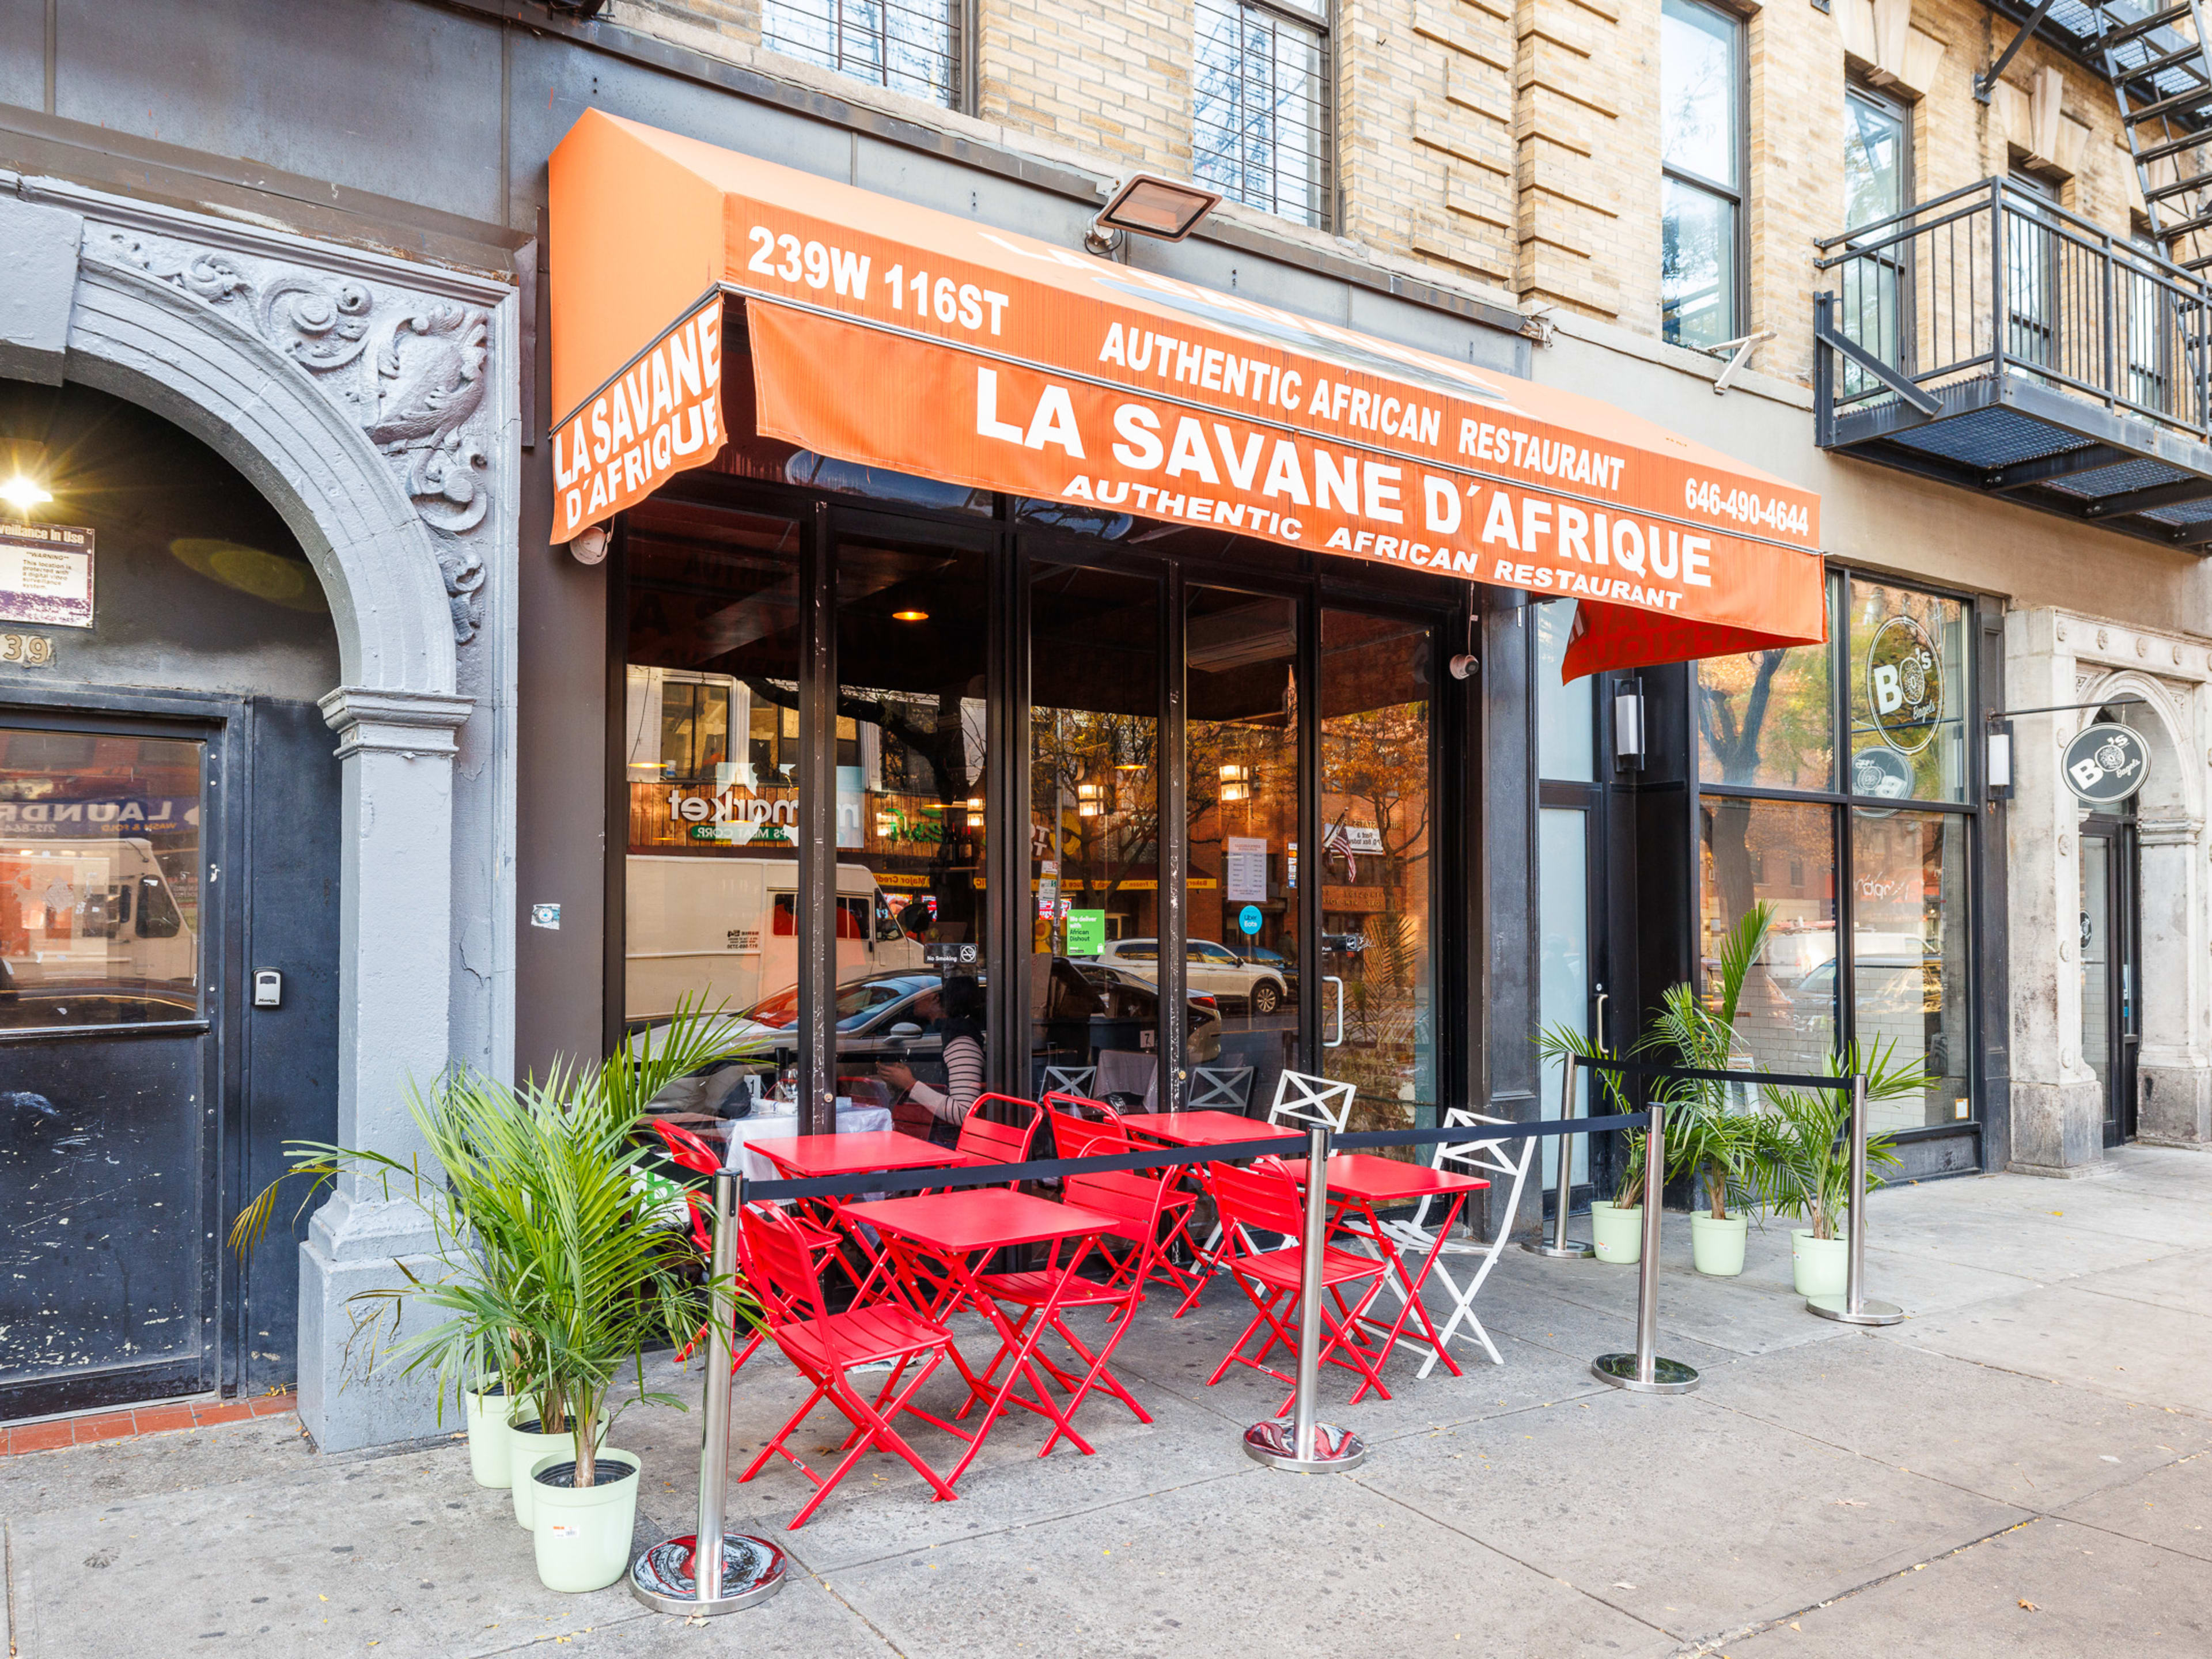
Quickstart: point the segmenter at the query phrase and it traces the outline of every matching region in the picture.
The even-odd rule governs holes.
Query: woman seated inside
[[[956,1143],[961,1124],[984,1089],[985,1060],[982,1042],[986,1009],[981,983],[971,975],[945,977],[939,989],[917,998],[914,1012],[926,1023],[939,1029],[946,1082],[943,1089],[917,1079],[909,1064],[888,1060],[878,1065],[878,1073],[903,1095],[893,1109],[895,1128],[948,1146]]]

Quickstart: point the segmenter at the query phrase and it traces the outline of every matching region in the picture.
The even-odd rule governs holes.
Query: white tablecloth
[[[750,1180],[775,1180],[778,1174],[767,1159],[746,1149],[750,1140],[792,1137],[804,1133],[794,1111],[766,1115],[757,1107],[749,1116],[730,1121],[725,1166]],[[840,1097],[836,1104],[838,1133],[890,1131],[893,1126],[890,1109],[878,1106],[855,1106],[848,1098]]]

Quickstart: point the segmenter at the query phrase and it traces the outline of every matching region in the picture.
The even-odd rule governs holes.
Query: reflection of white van
[[[192,985],[197,975],[198,946],[195,932],[186,922],[149,840],[143,838],[87,837],[21,842],[0,847],[0,955],[11,988],[27,992],[46,986],[135,988],[167,984]]]
[[[798,983],[796,861],[788,858],[714,858],[632,854],[627,858],[625,1018],[634,1020],[666,1015],[686,996],[737,1012]],[[923,947],[902,931],[869,869],[842,862],[837,868],[836,964],[840,984],[869,975],[921,969]]]

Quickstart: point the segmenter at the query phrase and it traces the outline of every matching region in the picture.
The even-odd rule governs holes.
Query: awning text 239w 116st
[[[726,295],[745,301],[760,433],[830,457],[975,487],[1105,508],[1585,602],[1570,674],[1825,639],[1817,497],[1604,404],[590,112],[568,133],[550,162],[556,542],[608,518],[721,448],[721,309]]]

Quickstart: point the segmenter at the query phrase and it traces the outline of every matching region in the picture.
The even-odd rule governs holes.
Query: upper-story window
[[[1666,340],[1691,346],[1715,344],[1739,337],[1742,265],[1743,82],[1742,25],[1736,17],[1700,0],[1662,0],[1661,62],[1662,192],[1662,328]]]
[[[1238,201],[1312,225],[1327,226],[1330,221],[1329,147],[1330,107],[1327,12],[1322,0],[1194,0],[1196,40],[1193,116],[1193,175]]]
[[[959,0],[763,0],[763,42],[773,50],[947,107],[956,107],[960,94]]]

